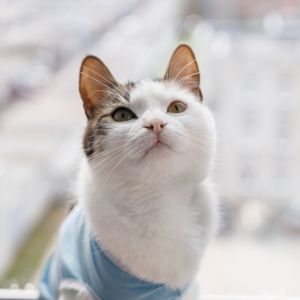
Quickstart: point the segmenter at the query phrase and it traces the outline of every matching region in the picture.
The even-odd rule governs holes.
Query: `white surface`
[[[203,295],[200,300],[300,300],[300,298],[298,297],[270,296],[259,296],[239,295]],[[38,295],[38,292],[34,290],[16,290],[0,289],[0,300],[32,300],[37,299]]]
[[[39,295],[38,291],[34,290],[18,290],[4,289],[0,289],[0,299],[3,300],[30,300],[37,299]]]
[[[300,273],[300,262],[299,258],[300,248],[300,239],[275,238],[266,240],[257,240],[249,237],[241,236],[218,239],[211,244],[203,260],[199,277],[203,293],[208,294],[218,294],[222,295],[231,294],[241,294],[266,296],[271,295],[280,297],[293,296],[300,296],[300,287],[299,283]]]

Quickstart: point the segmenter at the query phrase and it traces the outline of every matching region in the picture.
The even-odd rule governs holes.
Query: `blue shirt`
[[[57,247],[46,265],[40,284],[40,299],[47,300],[58,300],[58,290],[60,282],[64,279],[70,279],[77,280],[87,285],[94,294],[102,300],[176,300],[181,298],[188,286],[178,289],[172,289],[164,284],[158,284],[142,280],[126,272],[114,263],[110,259],[103,251],[100,246],[91,235],[91,233],[86,223],[82,210],[77,206],[69,215],[61,228]]]

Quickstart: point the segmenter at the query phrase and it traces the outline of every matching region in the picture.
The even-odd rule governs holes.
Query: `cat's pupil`
[[[112,113],[112,117],[115,121],[120,122],[124,121],[128,121],[134,118],[136,118],[135,114],[130,110],[129,109],[124,107],[119,107],[121,108],[118,108]]]
[[[175,101],[171,103],[167,109],[167,112],[176,113],[180,113],[184,111],[185,111],[186,107],[187,106],[183,103],[179,101]]]

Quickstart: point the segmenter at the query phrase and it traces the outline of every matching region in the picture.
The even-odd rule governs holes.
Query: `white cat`
[[[82,63],[80,79],[80,92],[88,120],[84,140],[84,148],[87,158],[83,165],[80,180],[81,188],[80,203],[73,213],[79,215],[65,225],[60,236],[59,245],[45,272],[41,290],[41,299],[54,299],[60,285],[60,299],[145,300],[197,299],[197,284],[194,280],[198,270],[205,249],[216,228],[217,219],[216,198],[207,179],[212,168],[215,150],[215,126],[211,114],[202,101],[199,70],[192,50],[186,45],[179,45],[173,53],[165,77],[160,80],[148,80],[122,85],[115,80],[105,65],[97,57],[89,56]],[[67,250],[66,261],[75,256],[71,263],[81,265],[74,271],[70,271],[56,279],[50,279],[58,273],[52,270],[67,263],[55,263]],[[99,277],[97,265],[93,274],[88,274],[93,264],[102,259],[109,263],[104,275],[105,279],[99,279],[96,289],[88,278]],[[87,234],[95,241],[95,245],[82,246],[87,239]],[[130,281],[120,282],[120,271]],[[84,226],[88,233],[77,234]],[[55,293],[48,297],[51,293],[42,290],[55,289]],[[95,251],[101,251],[101,257],[93,256]],[[84,264],[89,265],[88,270],[82,270]],[[73,244],[81,250],[71,250]],[[84,275],[76,275],[79,268]],[[139,287],[134,280],[141,283]],[[87,260],[89,253],[92,258]]]

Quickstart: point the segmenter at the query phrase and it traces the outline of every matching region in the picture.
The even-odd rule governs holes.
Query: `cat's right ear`
[[[80,94],[83,101],[83,104],[87,118],[89,119],[93,118],[97,105],[110,90],[116,87],[117,83],[107,67],[105,65],[100,59],[94,56],[87,56],[82,62],[80,70],[79,87]]]

